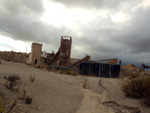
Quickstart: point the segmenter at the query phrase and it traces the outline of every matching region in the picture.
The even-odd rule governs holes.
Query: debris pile
[[[121,68],[129,70],[138,71],[140,71],[140,68],[132,64],[127,64],[129,65],[123,66]]]
[[[28,54],[26,53],[17,52],[11,51],[5,51],[1,52],[0,50],[0,59],[8,61],[13,61],[14,62],[25,63],[26,61],[27,56],[28,58]]]

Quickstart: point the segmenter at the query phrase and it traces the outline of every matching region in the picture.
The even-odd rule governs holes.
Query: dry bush
[[[39,65],[34,66],[37,68],[41,68],[41,66]]]
[[[7,100],[9,99],[5,97],[0,97],[0,113],[10,113],[17,104],[17,98],[16,98],[11,101]]]
[[[21,81],[20,83],[20,79],[21,80],[19,76],[20,75],[14,74],[10,74],[10,75],[7,79],[6,87],[9,89],[13,89],[14,90],[19,91]]]
[[[32,98],[31,97],[27,97],[26,100],[26,104],[31,104],[32,102]]]
[[[39,68],[48,68],[48,66],[46,65],[37,65],[34,67]]]
[[[75,76],[79,74],[78,73],[73,71],[67,71],[67,74]]]
[[[131,80],[127,82],[128,83],[122,85],[122,89],[126,96],[134,98],[139,98],[143,99],[145,103],[150,103],[150,77],[148,76],[142,76],[144,77],[139,77]]]
[[[34,73],[33,77],[31,74],[30,77],[30,82],[32,82],[32,84],[35,80],[35,76],[36,77]]]
[[[88,88],[88,83],[86,78],[83,82],[82,86],[84,89]]]
[[[13,82],[17,82],[15,81],[20,80],[20,77],[19,76],[15,74],[12,74],[8,77],[8,81]]]

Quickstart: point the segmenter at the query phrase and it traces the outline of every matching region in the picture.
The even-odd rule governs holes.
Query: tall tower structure
[[[42,48],[42,44],[34,43],[32,43],[31,56],[31,64],[33,65],[37,65],[35,64],[39,65],[41,62],[41,56]]]
[[[61,36],[61,40],[59,52],[59,66],[69,66],[70,64],[71,49],[72,40],[71,36]],[[67,39],[68,38],[70,39]]]

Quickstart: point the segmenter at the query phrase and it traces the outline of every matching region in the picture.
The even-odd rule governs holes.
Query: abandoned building
[[[71,50],[72,38],[69,36],[70,39],[64,39],[65,37],[69,37],[67,36],[62,36],[61,38],[61,42],[59,52],[59,66],[64,66],[68,67],[70,64],[70,60]]]
[[[49,66],[49,68],[53,68],[57,67],[59,70],[59,68],[63,69],[62,68],[73,71],[78,72],[82,75],[93,75],[97,77],[119,77],[120,75],[121,61],[118,61],[118,59],[110,59],[95,61],[90,61],[91,57],[87,55],[82,59],[78,60],[75,62],[71,64],[71,60],[70,62],[72,40],[71,36],[61,36],[61,39],[60,46],[57,52],[56,53],[53,51],[50,53],[46,53],[46,51],[42,52],[42,44],[34,43],[32,43],[32,47],[31,52],[29,56],[28,61],[30,64],[35,65],[45,64]]]
[[[26,63],[33,65],[37,65],[35,64],[40,65],[41,63],[41,56],[42,48],[42,44],[34,43],[32,43],[31,54],[30,52],[29,57],[26,61]]]
[[[116,59],[112,59],[114,60],[110,60],[106,61],[108,60],[103,60],[95,62],[89,62],[89,61],[81,63],[79,69],[79,73],[82,75],[93,75],[97,77],[108,77],[108,78],[112,77],[116,78],[114,77],[119,77],[120,75],[120,73],[121,65],[119,60],[119,64]]]

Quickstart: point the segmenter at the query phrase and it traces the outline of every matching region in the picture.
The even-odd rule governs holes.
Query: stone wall
[[[30,56],[26,53],[17,52],[11,51],[2,51],[4,52],[0,51],[0,59],[8,61],[18,62],[21,63],[26,63],[26,58],[27,58]]]

